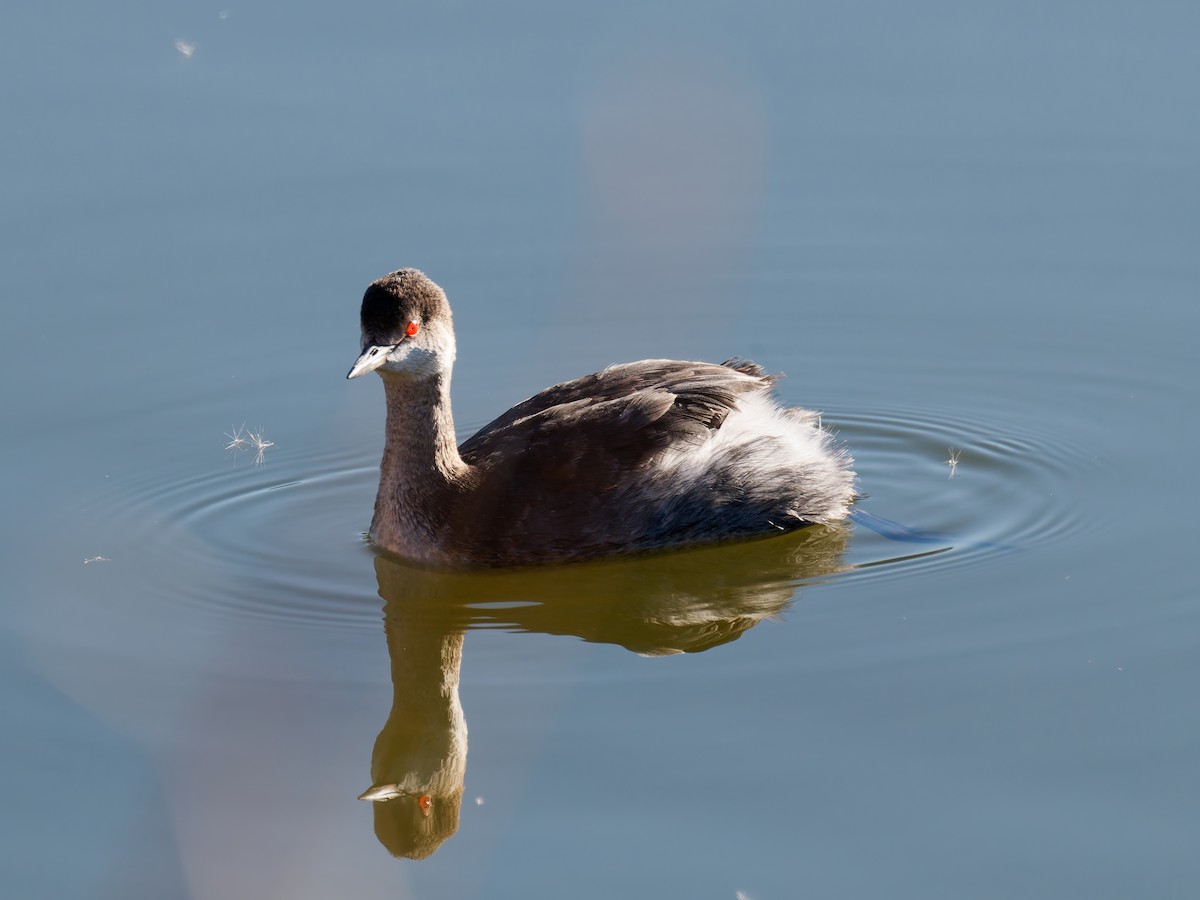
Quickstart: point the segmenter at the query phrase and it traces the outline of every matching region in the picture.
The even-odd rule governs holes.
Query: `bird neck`
[[[387,406],[385,447],[380,469],[380,486],[371,535],[382,545],[420,559],[436,546],[436,536],[444,527],[447,513],[468,469],[457,450],[450,400],[449,372],[426,378],[413,378],[382,372]]]
[[[418,379],[383,373],[383,380],[387,407],[385,447],[381,470],[383,483],[406,481],[451,481],[462,474],[465,464],[457,450],[450,398],[450,374]]]

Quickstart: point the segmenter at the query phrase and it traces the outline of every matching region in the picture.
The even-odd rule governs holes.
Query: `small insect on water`
[[[948,448],[949,458],[945,461],[949,468],[949,479],[953,479],[956,475],[960,457],[962,450],[960,449]]]

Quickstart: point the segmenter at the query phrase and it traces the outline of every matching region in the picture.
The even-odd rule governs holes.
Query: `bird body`
[[[781,407],[772,396],[773,379],[752,363],[733,359],[722,364],[652,359],[615,366],[547,389],[521,402],[456,447],[449,391],[454,352],[452,317],[444,293],[420,272],[408,268],[386,276],[369,286],[362,303],[363,350],[348,378],[374,370],[383,377],[387,402],[386,440],[371,536],[381,547],[418,562],[448,567],[503,567],[551,563],[767,536],[845,518],[855,495],[850,460],[809,410]]]

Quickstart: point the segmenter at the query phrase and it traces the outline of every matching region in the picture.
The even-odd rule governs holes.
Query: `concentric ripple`
[[[1004,422],[934,410],[863,411],[837,417],[838,435],[854,453],[863,498],[858,505],[862,512],[887,520],[881,534],[859,522],[848,560],[863,575],[891,577],[928,568],[976,564],[992,556],[1030,549],[1075,534],[1089,526],[1071,494],[1078,469],[1096,464],[1086,448],[1068,443],[1061,435],[1043,433]]]
[[[325,628],[378,628],[381,611],[372,548],[365,538],[377,482],[377,450],[343,448],[274,454],[262,467],[228,458],[189,478],[163,465],[115,481],[84,510],[94,526],[119,536],[126,545],[119,555],[136,560],[134,589],[153,592],[164,601],[202,608],[222,616],[245,617]],[[1093,463],[1086,450],[1051,435],[975,417],[912,409],[856,412],[839,416],[834,427],[855,456],[867,519],[856,522],[836,577],[843,579],[908,576],[938,568],[978,565],[991,558],[1061,539],[1088,527],[1070,494],[1076,469]],[[523,598],[488,597],[492,603],[519,601]],[[762,575],[778,581],[779,570]]]
[[[227,458],[217,467],[186,478],[161,467],[114,483],[106,495],[90,505],[91,513],[128,545],[111,556],[145,560],[137,567],[140,589],[157,592],[168,601],[205,607],[220,614],[326,627],[378,627],[380,611],[369,546],[362,534],[369,522],[378,474],[375,452],[315,450],[309,453],[276,453],[264,466]]]

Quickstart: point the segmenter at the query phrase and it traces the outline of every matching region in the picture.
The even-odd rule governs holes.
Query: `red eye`
[[[418,333],[419,329],[419,325],[415,322],[410,322],[407,326],[406,331],[406,335],[410,337],[414,336]]]

